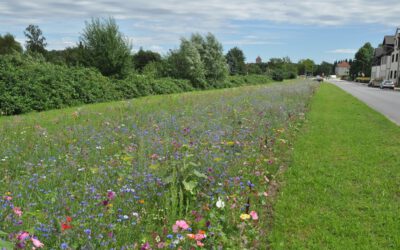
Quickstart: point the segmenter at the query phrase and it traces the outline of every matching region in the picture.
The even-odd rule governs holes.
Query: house
[[[256,63],[259,64],[263,63],[262,62],[262,60],[260,56],[259,55],[256,59]]]
[[[348,62],[344,61],[339,63],[338,63],[336,67],[335,68],[335,73],[338,78],[345,77],[345,76],[349,76],[350,66],[350,64]]]
[[[390,72],[392,64],[391,60],[393,51],[394,51],[395,41],[395,36],[385,36],[383,41],[381,45],[377,48],[374,50],[374,55],[372,64],[371,75],[371,79],[375,81],[381,81],[388,78],[390,76]]]
[[[399,59],[400,49],[400,28],[398,28],[395,33],[395,35],[385,36],[381,46],[375,49],[374,54],[373,62],[371,72],[371,80],[378,82],[385,80],[393,80],[397,86],[400,82],[400,77],[399,73],[400,67]]]

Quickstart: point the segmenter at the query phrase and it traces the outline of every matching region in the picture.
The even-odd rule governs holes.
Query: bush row
[[[168,78],[155,78],[151,76],[144,75],[132,74],[121,80],[105,77],[94,68],[72,67],[52,64],[39,59],[24,55],[6,55],[0,57],[0,113],[3,115],[9,115],[20,114],[33,111],[41,111],[91,103],[102,102],[126,99],[150,95],[176,93],[195,90],[193,86],[188,80],[184,80]],[[234,76],[230,77],[222,84],[217,85],[223,87],[231,87],[252,84],[262,84],[271,81],[265,76],[254,76]]]

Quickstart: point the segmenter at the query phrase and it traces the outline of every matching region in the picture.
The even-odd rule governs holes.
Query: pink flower
[[[176,221],[175,225],[184,230],[188,229],[189,227],[190,226],[186,223],[187,222],[183,220],[180,220]]]
[[[112,200],[113,199],[115,198],[116,194],[116,193],[112,191],[108,191],[107,195],[108,199]]]
[[[23,216],[22,215],[22,209],[21,211],[20,207],[14,207],[13,210],[13,212],[19,217]]]
[[[33,238],[31,238],[31,240],[34,246],[38,248],[41,248],[45,245],[37,239]]]
[[[250,212],[250,216],[251,216],[253,220],[258,220],[258,216],[257,212],[253,211]]]
[[[5,198],[7,201],[11,201],[12,199],[12,197],[10,196],[5,196]]]
[[[201,241],[197,241],[196,245],[197,243],[197,246],[203,247],[204,245]]]
[[[23,241],[27,238],[29,237],[29,233],[24,231],[25,232],[21,232],[17,237],[18,242],[19,241]]]
[[[178,225],[174,224],[172,227],[173,232],[176,233],[177,233],[179,229]]]

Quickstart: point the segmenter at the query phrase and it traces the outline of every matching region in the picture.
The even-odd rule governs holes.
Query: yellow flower
[[[250,219],[250,215],[248,214],[241,214],[240,217],[242,220],[246,220]]]

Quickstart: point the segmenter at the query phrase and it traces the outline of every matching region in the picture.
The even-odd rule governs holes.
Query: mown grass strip
[[[400,249],[400,128],[350,95],[330,84],[323,84],[312,102],[307,124],[304,129],[304,134],[300,136],[295,144],[293,160],[292,164],[282,177],[282,187],[276,201],[274,214],[275,218],[274,225],[271,235],[271,245],[273,249]]]

